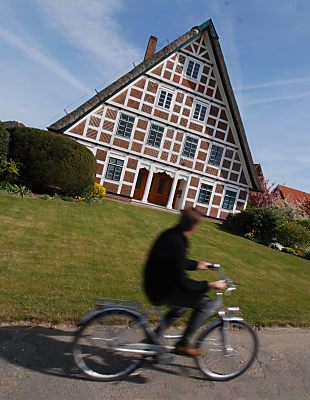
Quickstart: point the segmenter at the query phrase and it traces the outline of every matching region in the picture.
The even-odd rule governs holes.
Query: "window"
[[[205,184],[201,184],[198,200],[199,203],[208,204],[209,204],[212,193],[213,188],[211,185]]]
[[[122,171],[122,169],[124,162],[123,160],[117,159],[113,157],[110,157],[108,163],[108,165],[106,173],[105,178],[108,179],[116,181],[119,181]]]
[[[210,164],[215,166],[219,166],[221,162],[223,151],[223,147],[218,146],[216,145],[212,145],[211,152],[208,162]]]
[[[207,110],[207,106],[201,103],[197,103],[196,102],[194,111],[193,116],[192,118],[202,122],[204,122],[206,117]]]
[[[186,71],[186,75],[194,79],[197,79],[198,77],[201,65],[199,63],[192,60],[189,60],[187,66]]]
[[[193,158],[195,157],[196,150],[198,142],[198,139],[194,138],[190,136],[186,136],[186,138],[183,150],[182,155],[186,157]]]
[[[130,138],[132,132],[135,119],[135,118],[129,115],[121,113],[120,119],[118,125],[117,132],[116,130],[116,135],[121,136],[126,138]]]
[[[151,124],[151,129],[150,127],[149,135],[147,140],[147,144],[148,144],[155,147],[160,147],[161,141],[163,136],[164,128],[164,127],[153,124]]]
[[[157,194],[163,194],[166,180],[163,178],[161,178],[159,182],[157,190]]]
[[[226,190],[224,199],[223,203],[222,208],[228,210],[233,210],[236,198],[236,192],[230,191],[231,190]]]
[[[173,95],[172,93],[162,89],[160,92],[160,97],[159,95],[158,104],[156,104],[160,107],[167,108],[165,109],[170,109],[170,106],[172,101]]]

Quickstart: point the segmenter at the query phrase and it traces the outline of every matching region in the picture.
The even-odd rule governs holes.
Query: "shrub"
[[[0,160],[6,160],[7,158],[9,146],[10,135],[8,131],[0,124]]]
[[[44,194],[38,197],[41,199],[44,200],[50,200],[54,197],[52,197],[47,194]]]
[[[106,188],[100,184],[96,183],[95,183],[92,194],[93,199],[94,198],[101,199],[106,196]]]
[[[308,229],[293,221],[288,221],[278,226],[275,233],[276,233],[277,240],[281,243],[286,247],[291,247],[293,246],[299,248],[308,247],[310,244],[310,232]]]
[[[34,128],[18,127],[9,129],[11,138],[9,149],[9,154],[12,159],[20,164],[20,176],[19,183],[27,186],[34,192],[51,194],[58,193],[65,196],[82,195],[90,193],[94,184],[95,176],[95,159],[93,155],[87,148],[76,141],[64,135],[40,130]]]
[[[249,232],[244,235],[244,236],[246,239],[253,240],[255,239],[255,235],[254,232]]]
[[[306,249],[305,252],[304,257],[309,260],[310,260],[310,247]]]
[[[274,206],[261,208],[249,208],[238,214],[230,215],[224,222],[222,226],[225,229],[238,234],[244,235],[249,232],[253,232],[258,241],[265,244],[269,244],[275,236],[276,228],[288,220],[284,211],[280,207]]]
[[[9,182],[7,183],[13,182],[18,178],[19,174],[19,170],[15,162],[11,160],[9,161],[4,159],[0,159],[0,181]]]
[[[290,254],[296,254],[296,250],[290,247],[283,247],[282,250],[282,252]]]
[[[63,196],[61,197],[63,201],[72,202],[75,200],[70,196]]]
[[[24,197],[32,196],[32,192],[25,186],[20,186],[16,184],[14,184],[6,183],[5,185],[1,186],[1,192],[7,194],[17,195],[23,198]]]
[[[310,231],[310,218],[304,218],[299,220],[298,219],[297,223],[302,226],[304,227]]]

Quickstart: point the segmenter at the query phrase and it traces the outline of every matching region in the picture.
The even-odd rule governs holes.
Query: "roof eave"
[[[203,27],[204,30],[208,30],[213,51],[214,55],[216,59],[219,72],[221,79],[230,108],[232,112],[231,114],[235,124],[242,149],[248,169],[252,185],[252,190],[255,191],[262,192],[263,190],[256,170],[254,164],[246,136],[244,128],[237,103],[234,94],[226,66],[221,48],[219,42],[219,38],[216,32],[213,23],[209,19],[208,24],[206,23],[197,28]]]
[[[142,62],[126,74],[110,85],[96,94],[96,95],[68,114],[46,128],[50,130],[62,132],[66,130],[79,120],[98,107],[98,106],[134,81],[168,57],[182,47],[187,45],[194,37],[201,35],[201,32],[198,27],[194,27],[189,31],[178,38],[169,45],[145,61]]]

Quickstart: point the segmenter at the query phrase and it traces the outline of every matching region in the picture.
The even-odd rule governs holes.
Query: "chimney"
[[[147,48],[145,53],[144,60],[145,61],[147,60],[155,54],[157,42],[157,37],[153,36],[151,36],[149,40]]]

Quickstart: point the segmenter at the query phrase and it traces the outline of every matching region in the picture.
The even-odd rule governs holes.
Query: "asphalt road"
[[[0,400],[97,400],[101,399],[114,400],[163,400],[178,399],[213,400],[254,400],[258,399],[271,400],[277,399],[286,400],[310,400],[310,329],[285,328],[279,329],[264,329],[258,332],[260,341],[260,351],[258,359],[250,370],[237,379],[227,382],[213,382],[203,379],[192,360],[176,356],[173,365],[165,366],[147,366],[137,374],[123,381],[107,383],[89,381],[78,372],[72,361],[72,334],[75,328],[62,326],[52,329],[33,327],[12,327],[1,326],[0,331]]]

